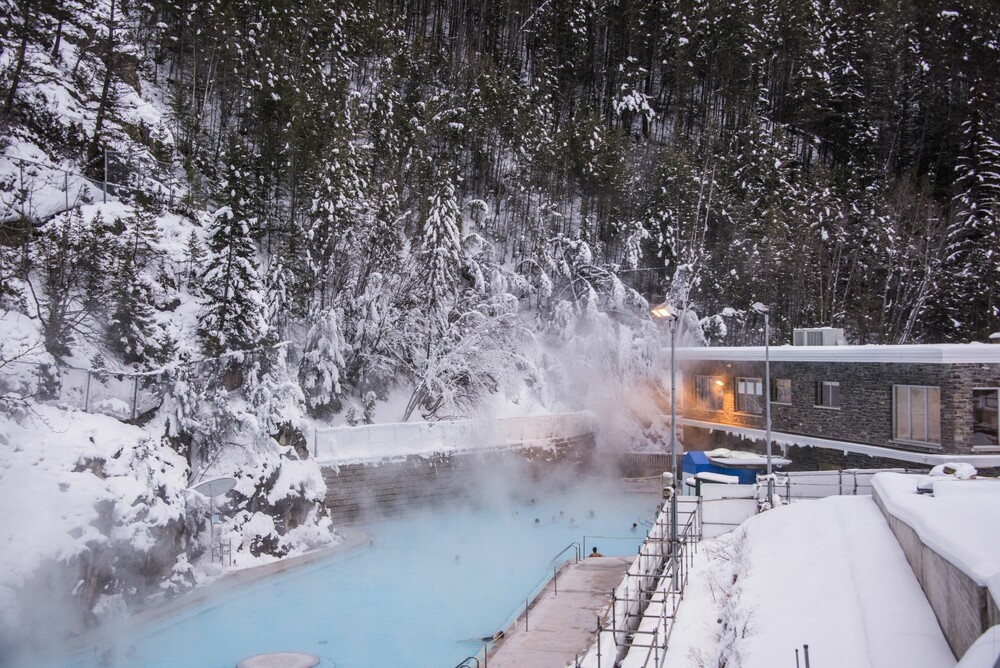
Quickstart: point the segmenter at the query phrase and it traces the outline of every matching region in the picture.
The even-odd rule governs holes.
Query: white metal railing
[[[901,468],[884,468],[880,469],[848,469],[836,471],[808,471],[781,473],[776,476],[775,490],[782,495],[784,504],[792,501],[825,498],[830,496],[853,495],[871,495],[872,491],[871,479],[876,474],[882,472],[911,473],[926,472],[926,470],[920,470]],[[766,489],[766,482],[760,484],[761,489]]]
[[[554,439],[579,437],[594,431],[590,413],[567,413],[488,420],[465,420],[430,422],[396,423],[318,428],[313,431],[313,456],[320,461],[340,461],[377,458],[497,447],[536,443],[544,445]]]
[[[637,665],[660,666],[688,578],[688,572],[701,537],[702,506],[700,497],[678,497],[678,545],[671,546],[669,519],[670,514],[669,501],[665,502],[639,552],[619,586],[612,593],[612,600],[604,614],[598,616],[596,640],[584,657],[573,662],[579,668],[608,668],[618,665],[624,655],[632,650],[647,653],[653,663],[645,662]],[[644,623],[651,611],[656,612],[654,624]]]

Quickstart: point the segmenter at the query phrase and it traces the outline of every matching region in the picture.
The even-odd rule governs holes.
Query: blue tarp
[[[683,478],[702,472],[711,472],[734,476],[738,477],[741,484],[751,484],[756,482],[757,471],[753,469],[724,467],[711,463],[705,451],[691,451],[684,454],[682,462]]]

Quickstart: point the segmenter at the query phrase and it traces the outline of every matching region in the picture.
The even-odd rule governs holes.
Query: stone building
[[[1000,441],[998,437],[998,405],[1000,398],[1000,345],[976,344],[890,346],[806,345],[770,346],[770,387],[773,451],[788,454],[797,469],[925,466],[950,461],[967,461],[981,468],[1000,467]],[[686,450],[700,450],[721,447],[762,450],[764,444],[765,368],[763,347],[677,349],[677,361],[682,377],[678,399],[678,422]]]

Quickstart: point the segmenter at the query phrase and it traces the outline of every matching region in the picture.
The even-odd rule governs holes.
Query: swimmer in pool
[[[637,530],[637,523],[632,523],[631,527],[631,531],[634,532]]]
[[[593,546],[592,553],[588,556],[593,557],[601,557],[605,556],[603,554],[598,552],[598,548]]]
[[[540,520],[539,518],[535,518],[534,523],[536,525],[540,525]]]

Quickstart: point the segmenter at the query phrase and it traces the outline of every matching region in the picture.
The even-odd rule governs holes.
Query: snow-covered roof
[[[936,480],[933,485],[933,496],[917,494],[916,486],[922,477],[895,473],[878,473],[872,479],[872,484],[888,511],[915,530],[924,543],[979,584],[989,587],[995,596],[1000,596],[1000,480],[990,479],[962,481],[950,480]]]
[[[981,363],[1000,364],[1000,345],[979,343],[963,344],[868,345],[824,346],[771,346],[769,352],[771,362],[850,362],[950,364],[965,363]],[[763,361],[765,353],[764,346],[749,347],[685,347],[676,349],[676,359],[683,361]]]
[[[806,447],[817,447],[851,453],[863,454],[932,466],[952,462],[965,462],[977,467],[988,468],[1000,466],[1000,454],[972,454],[915,452],[861,443],[811,436],[771,431],[772,443],[779,445]],[[765,440],[765,433],[763,429],[678,417],[678,425],[718,431],[738,436],[760,440]]]

